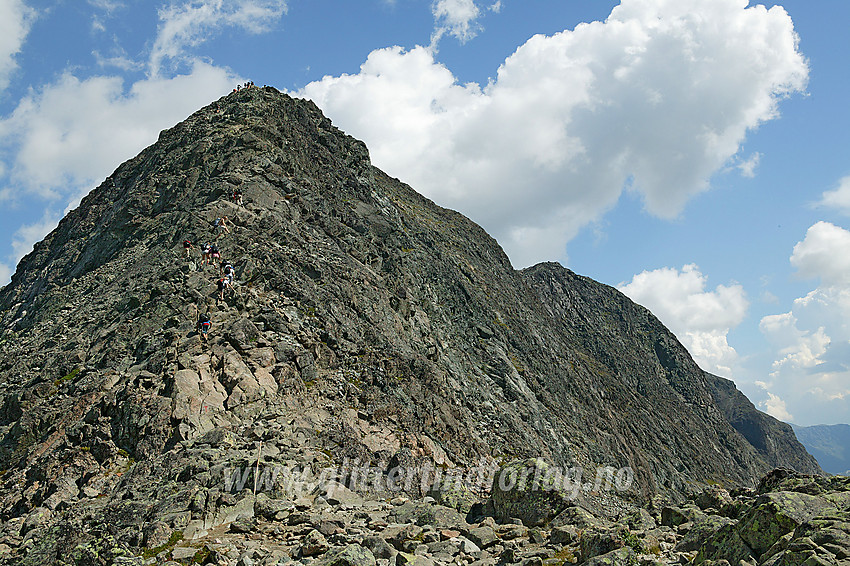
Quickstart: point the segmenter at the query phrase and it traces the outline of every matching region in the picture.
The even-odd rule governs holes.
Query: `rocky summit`
[[[366,145],[338,131],[313,103],[255,86],[225,96],[161,135],[156,143],[119,167],[22,260],[10,283],[0,291],[0,561],[6,564],[299,564],[369,566],[628,564],[712,563],[831,564],[849,559],[846,484],[817,478],[820,468],[786,425],[758,411],[729,381],[702,371],[672,334],[651,313],[612,289],[551,262],[516,271],[497,243],[468,218],[440,207],[371,165]],[[791,470],[768,485],[758,479],[777,466]]]

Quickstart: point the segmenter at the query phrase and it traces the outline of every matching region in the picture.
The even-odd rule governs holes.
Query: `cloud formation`
[[[432,12],[437,24],[431,39],[431,47],[436,46],[445,34],[452,35],[463,44],[477,35],[479,28],[476,22],[481,13],[479,8],[473,0],[435,0],[432,4]]]
[[[742,176],[748,178],[755,178],[755,172],[760,162],[761,156],[760,152],[755,152],[747,159],[737,164],[737,167],[740,171]]]
[[[763,317],[759,328],[772,344],[776,352],[768,382],[762,387],[786,399],[793,399],[794,415],[807,415],[808,420],[817,419],[826,424],[845,422],[850,411],[850,260],[850,231],[827,222],[818,222],[809,228],[804,239],[794,247],[790,260],[801,277],[820,280],[819,285],[806,295],[795,300],[789,312]]]
[[[160,26],[151,51],[149,66],[149,74],[155,77],[160,74],[162,66],[166,60],[179,60],[186,55],[186,51],[203,43],[226,27],[236,27],[253,34],[266,32],[277,22],[287,9],[286,0],[196,0],[178,4],[173,3],[159,11]]]
[[[850,216],[850,176],[846,176],[840,180],[836,189],[824,192],[819,205],[834,209],[845,215]]]
[[[672,268],[662,268],[635,275],[630,283],[618,285],[619,290],[636,302],[650,309],[680,340],[700,366],[707,371],[729,377],[737,360],[737,353],[727,342],[728,332],[742,322],[749,306],[743,287],[737,284],[727,286],[719,285],[712,291],[706,290],[707,279],[695,264],[683,266],[682,271]]]
[[[462,84],[424,48],[391,48],[372,51],[358,74],[322,78],[297,93],[313,99],[340,127],[369,144],[376,164],[442,204],[460,210],[483,224],[502,243],[517,266],[564,257],[565,242],[615,204],[626,186],[642,195],[649,213],[664,217],[677,216],[690,197],[708,188],[708,179],[736,155],[749,130],[778,115],[778,101],[805,88],[808,72],[791,19],[782,7],[747,6],[739,0],[625,0],[605,19],[549,36],[534,35],[499,67],[496,79],[486,85]]]
[[[819,278],[825,287],[842,287],[850,285],[850,232],[829,222],[820,221],[809,228],[803,241],[795,245],[790,260],[791,264],[797,269],[800,276],[809,279]]]
[[[35,193],[47,199],[68,198],[80,189],[103,179],[120,163],[155,141],[161,129],[170,127],[215,98],[228,92],[237,79],[225,70],[196,60],[190,73],[169,78],[155,78],[140,80],[126,89],[122,78],[114,76],[97,76],[82,80],[68,73],[63,74],[57,81],[22,99],[12,114],[0,122],[0,136],[4,141],[5,163],[15,163],[9,174],[11,182],[26,193]]]
[[[15,56],[19,53],[25,39],[28,34],[36,14],[35,10],[31,9],[21,0],[0,0],[0,93],[8,87],[11,74],[17,67]]]
[[[759,402],[759,406],[763,411],[777,419],[786,422],[793,422],[794,418],[792,414],[787,411],[786,402],[776,395],[770,392],[767,392],[767,399],[763,401]]]

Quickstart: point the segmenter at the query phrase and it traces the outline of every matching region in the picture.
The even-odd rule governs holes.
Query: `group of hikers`
[[[233,90],[233,92],[237,92],[238,91],[246,88],[250,88],[255,86],[252,80],[247,82],[236,86]]]
[[[217,298],[224,301],[226,292],[234,296],[237,292],[234,285],[235,269],[231,262],[223,260],[220,250],[215,240],[201,245],[197,249],[194,242],[190,239],[185,239],[183,243],[187,258],[191,258],[194,250],[199,249],[201,257],[201,265],[219,266],[219,272],[217,280]],[[205,342],[212,324],[209,312],[198,313],[197,329],[200,341]],[[225,233],[229,234],[232,224],[227,216],[216,217],[213,223],[213,229],[216,238]],[[232,197],[238,204],[242,205],[242,191],[235,188]]]

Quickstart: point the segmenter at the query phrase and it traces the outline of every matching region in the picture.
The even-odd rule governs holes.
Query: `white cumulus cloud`
[[[795,245],[790,260],[801,276],[808,278],[819,278],[826,286],[845,285],[850,284],[850,232],[829,222],[820,221],[809,228],[804,240]]]
[[[478,31],[478,26],[476,22],[482,12],[473,0],[435,0],[432,5],[432,11],[437,25],[431,40],[431,45],[435,47],[444,34],[448,33],[463,43],[475,37]]]
[[[21,0],[0,0],[0,93],[7,88],[10,80],[10,76],[17,66],[15,56],[19,53],[33,22],[36,12]]]
[[[755,177],[755,172],[760,162],[761,156],[760,152],[755,152],[747,159],[739,163],[736,167],[740,170],[743,177],[751,178]]]
[[[486,85],[461,84],[428,48],[387,48],[371,53],[357,75],[330,76],[306,86],[298,94],[313,99],[343,130],[367,142],[377,165],[445,206],[458,209],[483,224],[498,239],[518,267],[542,260],[563,258],[567,241],[615,204],[626,185],[643,195],[647,211],[663,217],[677,216],[691,196],[707,189],[709,177],[735,159],[748,131],[777,116],[780,99],[805,88],[809,71],[790,18],[782,7],[749,6],[740,0],[624,0],[604,22],[593,22],[549,36],[533,36],[501,65],[494,80]]]
[[[794,247],[790,260],[802,277],[819,280],[818,286],[804,296],[794,300],[791,311],[763,317],[759,328],[772,344],[774,353],[769,382],[764,388],[787,400],[796,416],[808,424],[846,422],[850,413],[850,260],[850,231],[827,222],[818,222],[809,228],[804,239]]]
[[[763,411],[777,419],[786,422],[793,422],[794,416],[788,412],[785,401],[773,393],[767,392],[768,397],[766,400],[759,402],[759,406]]]
[[[619,285],[618,289],[636,302],[650,309],[679,339],[702,368],[713,373],[729,376],[737,359],[737,353],[727,342],[728,332],[742,322],[749,306],[743,287],[737,284],[727,286],[719,285],[713,290],[706,290],[707,280],[696,265],[690,264],[683,267],[681,271],[673,268],[664,268],[643,272],[634,276],[631,282]]]
[[[820,204],[837,210],[846,215],[850,216],[850,176],[845,176],[840,180],[836,189],[824,192],[821,199]]]
[[[159,11],[160,26],[151,51],[149,66],[151,76],[158,76],[164,61],[178,59],[186,56],[186,51],[203,43],[226,27],[235,27],[254,34],[266,32],[277,22],[287,9],[286,0],[195,0],[181,3],[173,3]]]
[[[115,76],[98,76],[82,80],[68,73],[64,74],[55,82],[21,100],[11,115],[0,121],[0,134],[7,163],[13,163],[8,180],[26,193],[35,193],[49,199],[69,198],[83,188],[89,188],[110,174],[116,166],[156,140],[160,131],[175,124],[202,106],[229,92],[236,79],[228,71],[197,61],[190,73],[169,78],[143,79],[126,88],[122,79]]]

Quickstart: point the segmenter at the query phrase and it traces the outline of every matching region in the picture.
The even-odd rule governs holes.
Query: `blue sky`
[[[156,2],[125,0],[0,0],[0,217],[6,229],[0,236],[0,282],[7,282],[18,260],[116,166],[156,140],[158,133],[248,79],[313,99],[339,127],[368,144],[375,164],[445,206],[465,212],[497,238],[518,268],[549,259],[619,288],[652,311],[675,332],[703,368],[733,379],[763,411],[802,425],[850,422],[850,110],[850,4],[844,0],[797,0],[759,5],[740,0],[376,0],[207,0]]]

